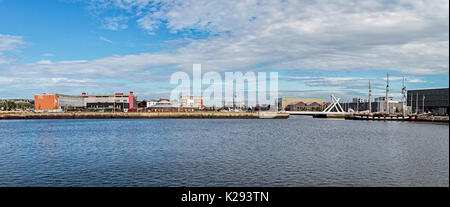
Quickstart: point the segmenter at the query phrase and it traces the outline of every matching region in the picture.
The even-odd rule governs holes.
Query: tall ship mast
[[[369,79],[369,90],[368,105],[368,110],[370,114],[372,110],[371,109],[371,91],[372,93],[371,88],[371,82]]]
[[[406,114],[406,102],[407,100],[406,95],[407,93],[405,83],[405,78],[403,77],[402,95],[402,108],[403,116],[407,115]]]
[[[387,80],[386,91],[386,95],[385,99],[386,103],[386,110],[387,114],[390,114],[389,105],[388,99],[389,87],[389,75],[387,72]]]

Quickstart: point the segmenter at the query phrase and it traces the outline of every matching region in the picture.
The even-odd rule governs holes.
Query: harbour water
[[[295,116],[284,120],[260,119],[78,119],[32,120],[0,120],[0,186],[445,186],[449,187],[449,124],[391,121],[367,121],[324,119],[314,119],[310,117]]]

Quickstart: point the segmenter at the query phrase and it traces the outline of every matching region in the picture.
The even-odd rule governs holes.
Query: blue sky
[[[222,73],[228,71],[275,71],[279,73],[279,96],[328,98],[331,93],[344,99],[360,96],[367,96],[367,82],[372,79],[375,95],[382,95],[384,91],[384,79],[388,71],[392,75],[391,89],[394,96],[399,97],[401,88],[401,78],[406,76],[408,89],[449,87],[449,47],[449,1],[255,1],[226,1],[188,0],[184,1],[164,0],[46,0],[0,0],[0,86],[0,98],[31,98],[38,93],[63,93],[68,94],[125,92],[132,90],[142,99],[168,97],[175,86],[169,84],[171,74],[177,71],[192,72],[192,64],[201,63],[203,72],[214,71]]]

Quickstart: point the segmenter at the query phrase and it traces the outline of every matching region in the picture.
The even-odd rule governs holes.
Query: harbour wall
[[[137,112],[139,113],[22,113],[0,114],[0,119],[144,119],[167,118],[192,119],[258,119],[262,118],[267,119],[285,119],[289,118],[289,114],[281,113],[277,113],[268,115],[264,113],[236,112],[141,112],[143,113]]]

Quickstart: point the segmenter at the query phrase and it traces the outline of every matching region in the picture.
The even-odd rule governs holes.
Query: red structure
[[[130,91],[129,100],[129,109],[133,109],[134,107],[133,91]]]

